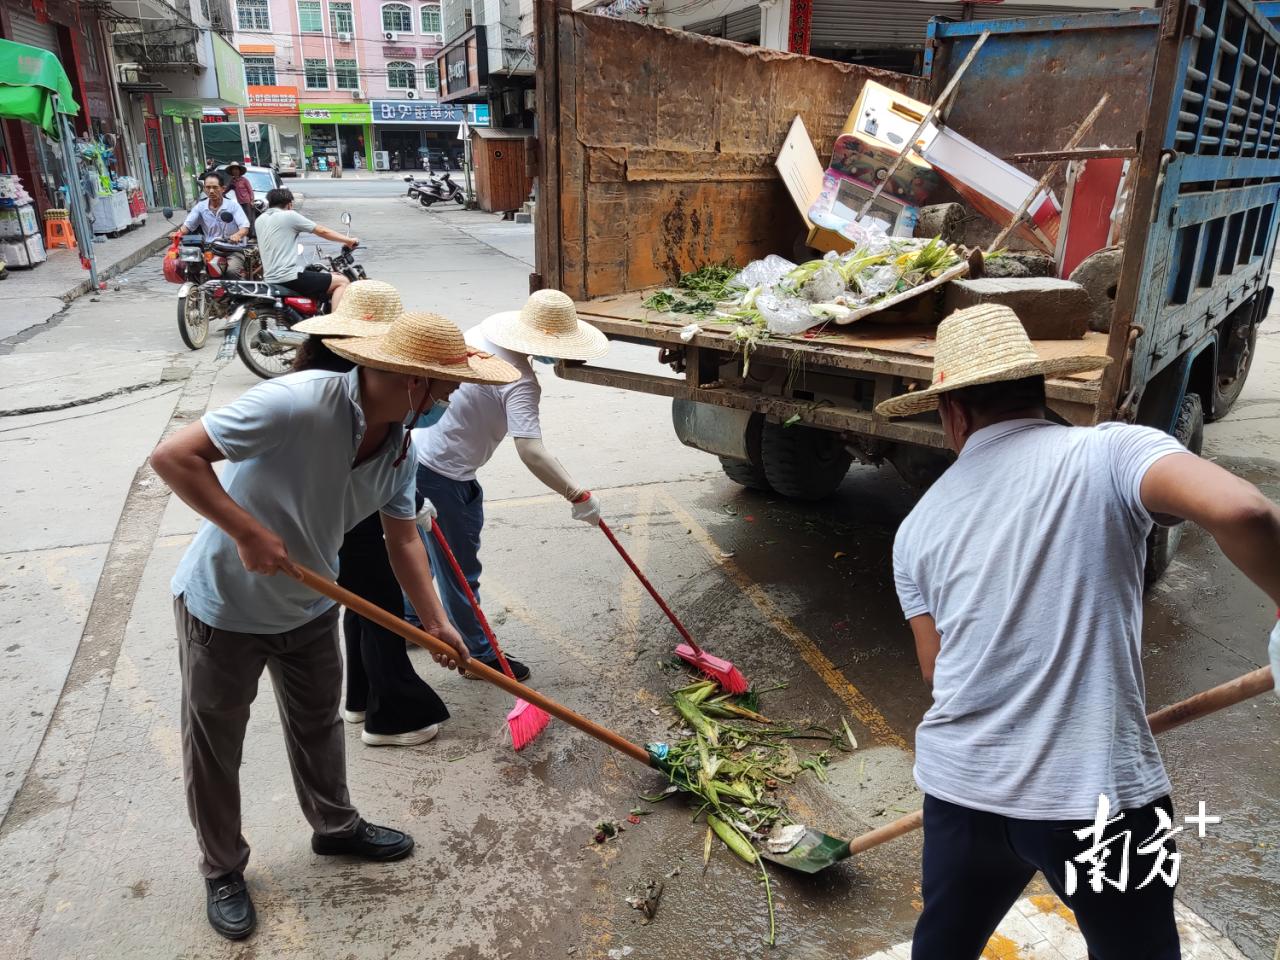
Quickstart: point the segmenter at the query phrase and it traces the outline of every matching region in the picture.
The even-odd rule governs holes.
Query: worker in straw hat
[[[541,483],[570,502],[572,518],[589,523],[600,521],[599,501],[570,475],[543,444],[540,411],[541,389],[530,361],[589,360],[604,356],[609,346],[604,335],[578,318],[572,300],[561,291],[545,290],[534,293],[520,310],[494,314],[468,333],[468,342],[505,360],[519,371],[519,379],[508,385],[465,385],[455,393],[442,417],[433,426],[415,431],[418,492],[438,509],[438,522],[474,594],[479,597],[481,535],[484,522],[483,492],[476,476],[507,435],[512,437],[520,460]],[[497,661],[464,591],[447,572],[436,577],[444,607],[465,641],[472,656],[494,667]],[[428,543],[434,569],[448,572],[449,564],[432,538]],[[524,680],[531,674],[527,666],[508,654],[506,659],[517,679]]]
[[[1173,960],[1180,955],[1173,902],[1176,873],[1169,783],[1147,721],[1140,647],[1145,543],[1154,523],[1197,522],[1211,533],[1233,563],[1280,605],[1280,511],[1250,484],[1195,455],[1160,430],[1120,423],[1071,428],[1048,419],[1044,378],[1099,370],[1108,358],[1088,355],[1041,360],[1011,309],[981,304],[956,312],[939,324],[932,384],[880,403],[878,414],[899,417],[937,409],[947,444],[958,457],[920,500],[898,530],[892,555],[897,589],[934,702],[917,729],[915,777],[924,794],[923,911],[914,933],[913,958],[977,958],[997,925],[1038,869],[1074,913],[1092,956],[1104,960]],[[1127,851],[1127,883],[1118,874],[1126,830],[1136,846]]]
[[[241,831],[239,773],[245,729],[263,668],[270,670],[299,803],[313,829],[312,850],[319,855],[347,855],[378,861],[400,859],[411,852],[414,840],[403,832],[370,824],[353,808],[346,785],[343,726],[339,716],[341,672],[336,606],[289,576],[295,562],[333,577],[345,531],[378,510],[390,563],[428,629],[454,648],[457,658],[438,657],[448,667],[466,663],[466,647],[449,623],[431,584],[431,570],[415,525],[414,460],[407,456],[410,434],[402,422],[449,395],[459,383],[503,384],[519,376],[507,363],[469,351],[457,326],[431,314],[401,314],[381,336],[343,341],[342,353],[358,365],[346,374],[313,369],[267,381],[163,441],[150,457],[154,469],[182,499],[205,518],[172,579],[182,682],[181,728],[187,803],[198,840],[209,922],[218,933],[233,940],[249,935],[257,920],[243,875],[250,851]],[[212,465],[230,460],[219,480]]]
[[[368,746],[414,746],[433,740],[450,713],[440,696],[414,669],[402,637],[346,608],[342,618],[345,672],[343,720],[362,725],[361,739]],[[293,330],[311,335],[297,350],[292,369],[347,372],[356,364],[329,351],[323,339],[381,335],[389,330],[391,322],[403,312],[401,297],[395,287],[381,280],[355,280],[334,313],[317,315],[295,325]],[[384,545],[384,534],[379,513],[375,510],[347,531],[339,551],[339,584],[380,607],[403,615],[404,598]]]

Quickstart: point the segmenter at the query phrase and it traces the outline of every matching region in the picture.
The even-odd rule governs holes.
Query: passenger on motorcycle
[[[332,309],[336,309],[350,281],[342,274],[313,270],[298,271],[297,238],[300,233],[310,233],[352,249],[358,244],[358,239],[344,235],[310,220],[292,209],[294,198],[292,192],[285,188],[275,188],[267,193],[268,208],[256,220],[256,230],[265,280],[285,286],[302,296],[330,300]]]
[[[226,182],[221,174],[215,172],[208,175],[203,182],[205,197],[194,206],[175,234],[179,237],[195,233],[202,234],[206,240],[224,239],[234,242],[241,242],[249,232],[250,224],[243,211],[236,203],[224,200]],[[244,264],[244,254],[238,253],[227,256],[227,277],[242,276]],[[231,214],[231,220],[227,221],[221,216],[225,213]]]

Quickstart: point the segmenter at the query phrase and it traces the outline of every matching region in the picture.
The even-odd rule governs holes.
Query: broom
[[[675,651],[678,656],[718,683],[725,692],[735,695],[747,693],[751,686],[743,675],[731,662],[711,655],[702,650],[682,623],[676,616],[619,542],[605,522],[601,520],[597,523],[602,531],[672,623],[686,642],[677,646]]]
[[[459,585],[466,595],[479,624],[494,652],[504,674],[514,681],[515,677],[479,604],[463,572],[436,521],[431,519],[431,530],[436,542],[447,559]],[[517,696],[515,707],[506,715],[514,749],[518,751],[536,739],[548,725],[551,718],[549,714]]]

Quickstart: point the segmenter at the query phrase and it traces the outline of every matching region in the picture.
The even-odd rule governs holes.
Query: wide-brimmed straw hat
[[[484,334],[491,343],[521,355],[547,356],[567,360],[588,360],[600,358],[608,351],[608,340],[601,332],[578,318],[572,299],[562,292],[555,290],[540,290],[531,295],[522,310],[501,312],[487,317],[482,326]]]
[[[232,174],[237,168],[241,176],[247,172],[246,165],[238,161],[232,161],[226,165],[225,170],[228,174]]]
[[[338,306],[331,314],[314,316],[296,324],[293,330],[311,335],[325,337],[364,337],[379,336],[388,332],[393,320],[404,312],[400,295],[394,286],[383,281],[366,279],[353,282],[349,285]]]
[[[463,383],[506,384],[519,379],[519,372],[505,361],[468,346],[460,329],[448,319],[433,313],[408,312],[396,317],[385,334],[375,337],[331,340],[326,344],[333,352],[362,366],[397,373],[449,380]]]
[[[1004,305],[982,304],[955,311],[938,325],[932,381],[928,388],[895,396],[879,404],[875,411],[884,416],[903,416],[921,413],[936,408],[939,394],[971,386],[1034,376],[1060,376],[1102,369],[1111,361],[1109,357],[1098,355],[1040,359],[1015,312]]]

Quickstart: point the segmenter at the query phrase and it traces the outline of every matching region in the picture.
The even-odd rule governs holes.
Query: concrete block
[[[944,307],[947,312],[984,303],[996,303],[1010,307],[1018,316],[1032,340],[1077,339],[1084,337],[1092,311],[1092,302],[1087,292],[1079,284],[1055,278],[1024,277],[1020,278],[988,278],[955,280],[945,286]]]
[[[1073,282],[1078,283],[1092,296],[1093,311],[1089,321],[1090,329],[1101,332],[1109,331],[1115,302],[1124,247],[1114,246],[1097,251],[1079,263],[1068,278]]]

